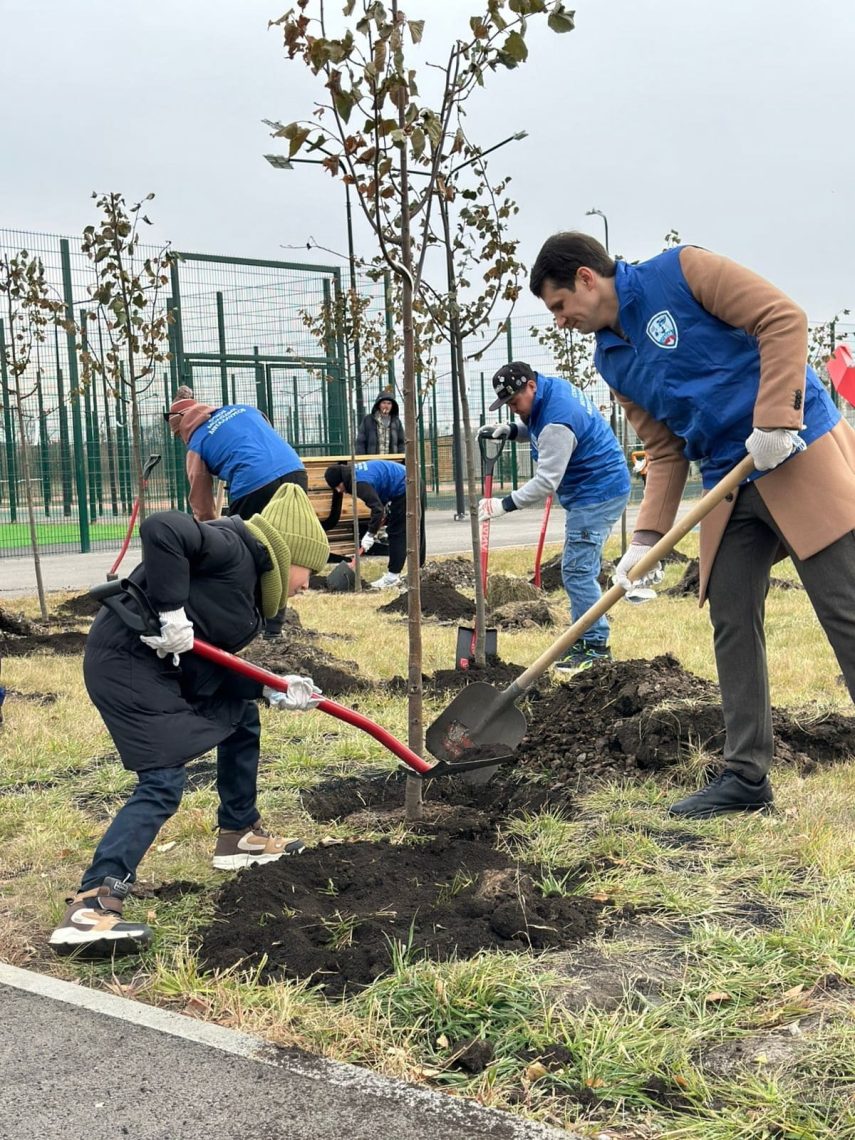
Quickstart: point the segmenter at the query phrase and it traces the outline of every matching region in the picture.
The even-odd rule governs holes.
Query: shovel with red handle
[[[478,441],[481,457],[483,480],[483,498],[492,497],[493,473],[506,441],[506,437],[495,438],[478,435]],[[470,661],[474,659],[477,636],[477,628],[461,626],[457,629],[456,658],[457,667],[464,670],[469,668]],[[480,535],[480,569],[483,593],[486,601],[489,557],[490,522],[486,520],[481,524]],[[492,628],[485,630],[485,652],[488,657],[497,655],[497,630]]]
[[[538,543],[536,551],[534,574],[532,583],[536,588],[540,588],[542,583],[541,572],[542,557],[553,500],[553,496],[551,495],[546,498]]]
[[[505,759],[494,749],[489,757],[483,756],[466,762],[451,764],[441,760],[431,765],[384,729],[363,715],[323,696],[315,707],[321,712],[328,714],[369,734],[399,759],[416,775],[423,778],[432,778],[477,769],[498,767]],[[139,634],[156,635],[160,633],[160,620],[143,589],[129,578],[98,584],[88,592],[114,613],[131,630]],[[282,677],[195,637],[192,652],[197,655],[278,691],[287,692],[288,684]]]
[[[139,511],[140,503],[139,493],[134,502],[125,539],[117,556],[107,575],[108,582],[116,581],[118,576],[116,572],[124,557],[131,540]],[[145,491],[151,473],[161,459],[161,454],[151,454],[142,469],[140,484],[141,491]]]

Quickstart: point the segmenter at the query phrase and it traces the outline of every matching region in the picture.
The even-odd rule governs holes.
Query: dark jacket
[[[398,403],[389,394],[383,394],[376,400],[371,413],[363,418],[357,437],[355,451],[357,455],[380,454],[395,454],[403,452],[405,444],[404,430],[399,415]],[[381,451],[378,421],[376,417],[379,416],[379,404],[384,401],[389,401],[391,405],[388,448]]]
[[[84,677],[88,693],[107,726],[126,769],[137,770],[177,766],[215,747],[229,736],[242,718],[245,701],[260,698],[263,686],[190,653],[183,654],[178,667],[173,666],[171,656],[162,659],[105,607],[96,617],[87,640],[84,658]],[[157,611],[173,610],[183,606],[199,637],[229,652],[236,652],[251,642],[262,629],[258,587],[260,574],[270,566],[267,550],[250,535],[240,518],[225,518],[199,524],[184,513],[169,511],[150,515],[140,527],[143,561],[129,577],[142,586]]]

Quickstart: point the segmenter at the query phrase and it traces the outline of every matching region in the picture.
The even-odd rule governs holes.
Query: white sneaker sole
[[[277,861],[284,856],[295,855],[301,853],[302,849],[290,852],[286,851],[270,854],[255,854],[249,853],[226,856],[213,856],[212,863],[214,869],[224,871],[241,869],[254,865],[261,865]]]

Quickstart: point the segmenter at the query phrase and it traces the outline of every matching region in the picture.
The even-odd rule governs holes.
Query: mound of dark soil
[[[248,647],[244,655],[250,661],[279,675],[296,674],[310,676],[325,695],[334,697],[359,690],[373,689],[373,683],[360,677],[360,667],[356,662],[338,659],[327,653],[314,644],[317,634],[313,631],[286,625],[281,636],[269,641],[259,638]]]
[[[10,634],[14,636],[26,636],[33,633],[33,624],[20,614],[12,614],[4,609],[0,608],[0,634]]]
[[[0,657],[18,657],[47,652],[65,656],[75,656],[83,653],[87,634],[70,631],[51,634],[38,634],[20,637],[0,636]]]
[[[475,577],[473,564],[471,558],[457,556],[438,561],[428,561],[421,572],[422,582],[428,581],[456,588],[474,588]]]
[[[488,623],[502,629],[509,631],[553,626],[555,622],[555,617],[547,601],[542,597],[535,601],[527,602],[523,601],[510,603],[497,607],[489,613]]]
[[[546,592],[552,592],[564,589],[562,570],[562,562],[563,554],[560,553],[541,565],[541,588]],[[603,591],[611,586],[611,578],[614,573],[614,563],[604,559],[601,565],[601,570],[598,580]]]
[[[499,657],[488,657],[486,667],[480,668],[471,660],[468,669],[451,668],[437,671],[434,675],[422,674],[422,680],[425,691],[430,694],[456,693],[467,685],[477,681],[485,682],[499,689],[505,688],[525,671],[526,666],[502,661]],[[399,675],[384,683],[384,689],[391,692],[405,694],[408,687],[407,679]],[[540,698],[544,684],[542,680],[528,692],[527,698],[536,700]]]
[[[681,579],[675,584],[661,592],[666,596],[677,597],[699,597],[699,559],[692,559],[687,564]]]
[[[718,686],[685,672],[673,656],[666,655],[647,661],[625,661],[600,664],[579,674],[540,704],[516,756],[521,769],[548,776],[551,783],[573,790],[601,777],[636,776],[675,764],[687,750],[700,747],[714,755],[721,751],[724,741],[724,727]],[[775,761],[795,763],[808,772],[818,765],[845,760],[855,753],[855,718],[831,714],[794,713],[774,708]]]
[[[604,903],[579,896],[545,897],[537,885],[537,869],[520,865],[482,840],[441,833],[427,843],[396,846],[383,841],[321,847],[304,853],[301,857],[247,869],[217,894],[213,922],[202,932],[198,956],[206,969],[227,968],[240,962],[251,968],[260,966],[262,980],[309,979],[334,997],[367,985],[392,969],[392,946],[405,947],[409,960],[467,958],[487,948],[519,952],[571,946],[594,931]]]
[[[697,558],[688,561],[682,577],[676,584],[662,591],[664,595],[678,597],[699,597],[699,562]],[[801,583],[785,579],[773,577],[770,580],[770,586],[777,589],[788,590],[803,590]]]
[[[69,619],[84,619],[93,618],[101,608],[101,603],[86,593],[67,600],[57,607],[56,613],[58,617]]]
[[[423,616],[434,617],[440,620],[450,621],[473,620],[475,611],[474,602],[457,591],[453,586],[427,578],[421,585],[421,606]],[[393,614],[407,614],[407,593],[401,593],[389,602],[379,608],[379,612]]]

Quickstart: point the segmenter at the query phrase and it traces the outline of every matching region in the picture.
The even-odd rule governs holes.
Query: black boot
[[[687,819],[697,819],[710,818],[722,813],[740,811],[771,810],[774,798],[772,788],[767,776],[758,782],[747,781],[733,769],[725,769],[722,773],[703,788],[669,807],[669,815]]]

